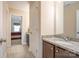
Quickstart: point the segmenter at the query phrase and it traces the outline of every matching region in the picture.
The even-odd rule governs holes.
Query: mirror
[[[79,38],[79,2],[77,1],[64,1],[64,35],[72,38]]]

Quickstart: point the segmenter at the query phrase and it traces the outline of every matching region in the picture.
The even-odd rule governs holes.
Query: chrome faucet
[[[64,40],[68,41],[69,39],[69,37],[64,37]]]

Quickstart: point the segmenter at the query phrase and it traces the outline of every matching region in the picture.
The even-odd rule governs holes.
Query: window
[[[22,18],[21,16],[16,16],[12,15],[11,20],[11,32],[21,32],[21,28],[22,22],[21,24],[22,20],[21,22]]]
[[[20,32],[20,25],[14,25],[14,32]]]

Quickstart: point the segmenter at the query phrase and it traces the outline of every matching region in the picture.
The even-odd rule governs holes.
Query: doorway
[[[22,34],[22,16],[11,15],[11,45],[17,45],[21,44]]]

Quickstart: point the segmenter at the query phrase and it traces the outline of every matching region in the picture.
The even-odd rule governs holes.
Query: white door
[[[4,9],[3,5],[4,7],[3,2],[0,1],[0,58],[6,57],[6,25],[5,27],[6,23],[5,25],[6,21],[4,20],[5,18],[4,17],[5,11],[4,13]]]
[[[37,2],[31,2],[30,7],[30,25],[29,23],[30,29],[29,28],[30,36],[30,40],[29,38],[30,42],[30,49],[35,57],[40,57],[40,53],[41,49],[39,48],[40,36],[40,11],[39,4],[41,3]]]

